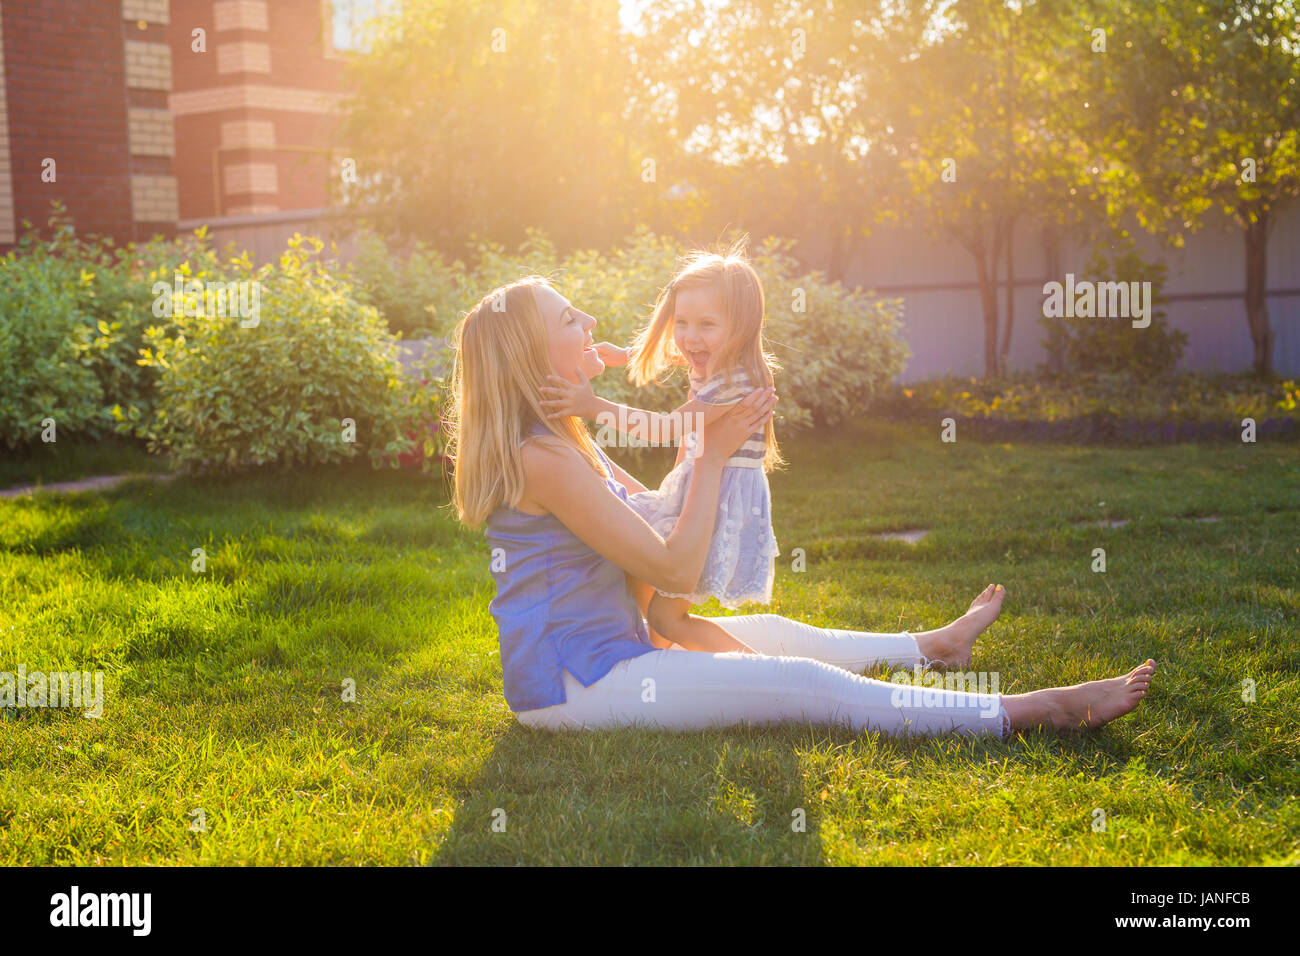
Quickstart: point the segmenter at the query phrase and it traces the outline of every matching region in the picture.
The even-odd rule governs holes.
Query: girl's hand
[[[777,399],[774,388],[755,390],[714,421],[703,428],[702,433],[693,433],[687,438],[697,442],[694,448],[688,448],[688,453],[693,457],[707,457],[724,464],[744,443],[749,436],[766,425],[772,416]]]
[[[606,342],[601,342],[593,346],[605,366],[610,367],[621,367],[626,365],[629,359],[629,353],[628,349]]]
[[[541,404],[548,410],[547,418],[574,416],[585,418],[594,418],[600,411],[599,400],[583,372],[579,368],[574,370],[581,381],[577,384],[554,375],[547,376],[553,385],[540,387],[543,394]]]

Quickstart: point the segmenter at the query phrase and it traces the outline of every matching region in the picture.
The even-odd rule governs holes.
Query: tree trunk
[[[842,281],[846,265],[846,255],[844,235],[842,231],[836,231],[832,239],[829,253],[828,276],[832,281]]]
[[[1246,272],[1245,306],[1253,344],[1253,368],[1257,375],[1269,377],[1272,373],[1272,348],[1274,337],[1270,326],[1266,299],[1267,277],[1267,254],[1268,212],[1261,211],[1253,223],[1247,216],[1245,226]]]
[[[857,258],[862,246],[859,234],[856,229],[850,231],[846,237],[842,253],[842,265],[843,275],[840,281],[848,285],[847,277],[857,264]]]
[[[974,250],[985,328],[985,378],[996,378],[998,374],[998,310],[995,277],[990,272],[996,273],[997,257],[997,249],[987,259],[983,245]]]
[[[1006,259],[1007,277],[1006,316],[1000,350],[999,373],[1005,376],[1008,369],[1009,351],[1014,321],[1014,283],[1015,279],[1014,264],[1014,218],[1008,218],[1006,226]]]
[[[1045,256],[1045,281],[1062,281],[1061,270],[1061,237],[1054,226],[1045,226],[1043,232]],[[1062,333],[1059,322],[1043,319],[1047,324],[1047,364],[1050,371],[1055,374],[1061,374],[1064,369],[1064,344],[1062,340]]]

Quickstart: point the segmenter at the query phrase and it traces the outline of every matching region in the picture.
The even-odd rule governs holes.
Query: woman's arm
[[[649,604],[654,594],[653,588],[644,582],[629,575],[626,575],[629,587],[642,617],[646,617]],[[671,647],[673,642],[663,637],[652,628],[648,627],[649,636],[652,644],[661,649],[667,649]]]
[[[679,467],[685,459],[687,452],[687,442],[680,442],[677,446],[673,468]]]
[[[677,593],[693,589],[703,568],[715,517],[709,511],[715,506],[723,467],[711,459],[708,465],[696,467],[681,518],[666,542],[611,490],[574,448],[561,449],[530,441],[523,450],[526,499],[554,515],[580,540],[627,572],[661,590]]]
[[[647,489],[639,480],[632,476],[611,459],[609,460],[613,470],[613,477],[631,493],[637,493],[646,491]]]
[[[666,541],[613,493],[577,450],[535,442],[526,443],[522,452],[525,477],[524,501],[556,516],[573,534],[598,553],[654,588],[668,592],[685,592],[695,588],[703,569],[713,529],[724,462],[744,443],[747,436],[767,421],[776,399],[770,390],[754,392],[708,428],[703,450],[695,463],[682,514]]]

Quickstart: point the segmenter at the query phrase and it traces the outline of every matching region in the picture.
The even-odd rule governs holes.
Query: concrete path
[[[59,493],[72,493],[110,489],[128,480],[134,479],[169,480],[176,476],[166,473],[130,473],[126,474],[92,477],[73,481],[49,483],[36,485],[28,484],[0,490],[0,498],[13,498],[38,492]]]

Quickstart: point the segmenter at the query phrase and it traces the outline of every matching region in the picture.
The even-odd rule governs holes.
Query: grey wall
[[[847,272],[846,281],[904,301],[904,337],[913,354],[900,379],[914,381],[946,374],[975,375],[983,374],[983,322],[973,258],[954,242],[935,241],[916,230],[879,228],[866,240]],[[1192,370],[1236,372],[1250,369],[1252,349],[1244,308],[1244,247],[1240,233],[1221,218],[1207,218],[1207,224],[1180,250],[1167,250],[1144,236],[1138,243],[1145,256],[1163,260],[1168,268],[1166,320],[1190,336],[1181,367]],[[1063,248],[1061,274],[1047,277],[1045,256],[1037,229],[1023,226],[1017,238],[1015,316],[1010,361],[1012,368],[1030,370],[1045,359],[1042,324],[1043,282],[1063,279],[1067,271],[1084,280],[1088,249]],[[1276,222],[1270,239],[1268,276],[1270,320],[1276,335],[1274,365],[1281,375],[1300,375],[1300,209],[1298,205]],[[209,230],[219,249],[230,243],[249,250],[259,262],[277,257],[294,231],[338,239],[340,255],[347,260],[354,251],[347,219],[320,218],[320,210],[274,216],[219,220]],[[814,262],[819,251],[816,243],[805,243],[803,250]]]
[[[913,381],[946,374],[981,375],[983,371],[983,322],[973,257],[954,242],[938,242],[910,229],[875,230],[848,271],[847,281],[904,301],[904,335],[913,355],[900,379]],[[1250,369],[1253,352],[1244,307],[1244,246],[1241,233],[1215,216],[1179,250],[1167,250],[1143,236],[1138,244],[1144,255],[1166,262],[1166,320],[1190,336],[1181,367],[1192,370],[1236,372]],[[1010,363],[1014,369],[1031,369],[1045,359],[1042,324],[1043,283],[1052,279],[1062,282],[1067,271],[1084,280],[1088,249],[1063,248],[1060,275],[1046,276],[1046,258],[1037,229],[1020,228],[1015,251],[1017,282]],[[1280,374],[1300,375],[1300,207],[1295,207],[1275,223],[1270,239],[1268,273],[1270,320],[1275,333],[1274,364]]]
[[[206,224],[215,249],[223,252],[231,245],[236,252],[248,250],[254,262],[261,263],[276,260],[286,248],[288,240],[297,233],[322,239],[326,244],[323,253],[329,255],[331,242],[337,242],[339,256],[346,261],[356,254],[356,246],[350,237],[353,228],[348,217],[329,214],[319,209],[250,216],[184,221],[178,224],[179,232],[186,233]]]

